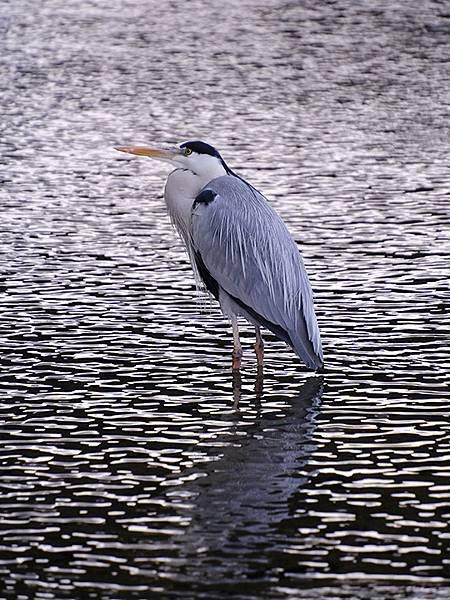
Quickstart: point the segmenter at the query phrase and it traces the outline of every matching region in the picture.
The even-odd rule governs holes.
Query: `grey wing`
[[[214,292],[214,286],[222,288],[260,323],[266,326],[289,343],[309,367],[315,369],[323,365],[320,336],[314,309],[311,289],[302,258],[295,243],[281,218],[270,206],[265,198],[242,180],[233,176],[223,176],[211,181],[198,196],[193,208],[191,226],[191,236],[197,263],[210,290]]]

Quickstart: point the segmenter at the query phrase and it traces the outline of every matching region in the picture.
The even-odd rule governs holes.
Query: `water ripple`
[[[341,598],[373,600],[397,597],[440,599],[450,596],[449,520],[450,516],[450,425],[448,405],[450,354],[448,265],[450,253],[448,149],[448,16],[438,2],[360,4],[231,0],[227,3],[191,1],[188,9],[156,2],[54,2],[42,5],[23,0],[7,5],[0,20],[3,56],[0,198],[0,388],[0,477],[0,588],[4,599],[121,598]],[[301,246],[314,289],[326,360],[325,375],[309,378],[290,350],[267,334],[265,379],[256,372],[251,328],[243,327],[244,355],[242,378],[230,376],[231,330],[215,306],[197,296],[187,259],[173,232],[162,202],[164,167],[120,156],[111,149],[119,142],[174,142],[190,138],[205,138],[219,147],[229,164],[271,199]]]

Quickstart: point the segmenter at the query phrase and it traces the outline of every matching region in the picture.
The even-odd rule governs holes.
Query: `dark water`
[[[449,340],[450,179],[448,166],[450,101],[450,11],[444,2],[294,2],[242,0],[182,3],[133,0],[52,1],[10,0],[1,4],[0,308],[1,312],[0,591],[1,599],[262,598],[432,599],[450,597],[450,501]],[[230,376],[231,331],[216,308],[198,302],[187,260],[172,231],[161,200],[165,166],[117,155],[111,148],[117,143],[173,142],[203,138],[219,147],[228,163],[272,199],[302,247],[315,294],[327,368],[323,377],[309,376],[289,349],[268,334],[264,386],[256,378],[251,328],[244,328],[245,352],[241,385]]]

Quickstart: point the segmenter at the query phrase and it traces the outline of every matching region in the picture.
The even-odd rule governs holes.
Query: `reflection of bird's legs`
[[[233,406],[234,410],[239,410],[239,405],[241,397],[241,388],[242,386],[241,373],[240,369],[233,369],[232,374],[233,396],[233,401],[234,399]]]
[[[242,351],[242,347],[240,341],[237,317],[233,315],[231,319],[233,332],[233,342],[232,365],[232,370],[239,370],[241,365]]]
[[[257,359],[258,372],[262,370],[264,363],[264,345],[259,326],[255,325],[256,339],[255,347],[255,351]]]
[[[264,376],[263,367],[258,365],[255,383],[255,398],[256,402],[255,404],[258,409],[260,408],[262,396],[263,396]]]

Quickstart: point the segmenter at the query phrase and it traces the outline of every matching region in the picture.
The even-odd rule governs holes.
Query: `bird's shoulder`
[[[203,201],[210,201],[215,198],[228,201],[241,201],[244,199],[252,199],[253,201],[266,203],[267,201],[264,196],[243,179],[234,175],[223,175],[213,179],[203,187],[196,199]]]
[[[245,181],[236,176],[224,175],[214,179],[204,186],[196,197],[192,207],[192,222],[200,220],[221,219],[227,215],[227,227],[243,227],[254,222],[255,220],[269,222],[282,221],[263,195]]]
[[[298,250],[284,222],[264,196],[249,184],[238,177],[226,175],[213,179],[200,191],[195,200],[191,215],[191,228],[193,239],[206,249],[208,242],[217,245],[218,241],[216,233],[220,232],[220,243],[233,247],[252,242],[248,250],[252,255],[259,255],[266,250],[272,250],[274,257],[281,248],[294,254],[297,261]]]

